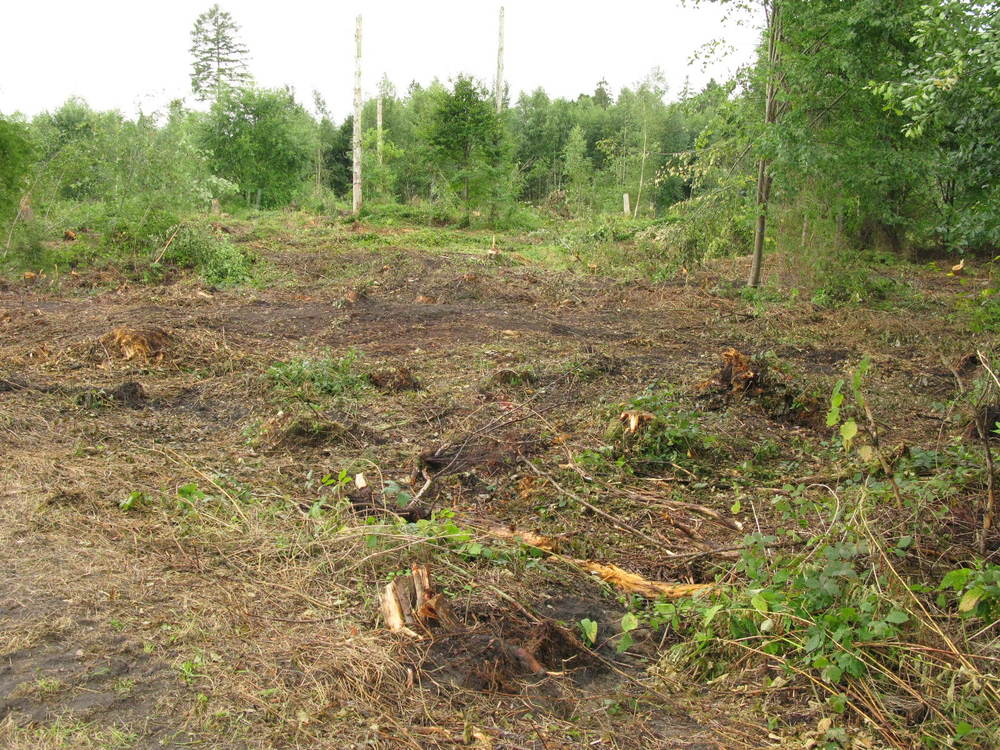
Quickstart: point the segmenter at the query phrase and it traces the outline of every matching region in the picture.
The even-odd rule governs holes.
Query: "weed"
[[[175,264],[182,268],[196,269],[207,283],[220,287],[235,286],[248,283],[252,280],[254,259],[223,236],[216,235],[210,227],[196,224],[184,224],[179,227],[173,237],[165,240],[164,247],[169,240],[169,246],[162,258],[162,262]]]
[[[1000,288],[988,287],[977,294],[960,298],[958,306],[958,314],[965,320],[972,331],[979,333],[995,333],[1000,332]]]
[[[278,391],[286,395],[305,401],[313,401],[320,396],[355,396],[368,388],[368,380],[356,371],[355,365],[362,354],[354,350],[349,350],[346,354],[338,358],[323,356],[315,358],[297,358],[274,364],[267,371],[266,376]]]
[[[995,623],[1000,615],[1000,566],[980,562],[976,567],[954,569],[944,575],[938,588],[940,592],[937,602],[940,607],[948,606],[949,593],[957,600],[957,610],[960,616],[971,619],[975,618],[986,623]]]
[[[615,409],[612,423],[606,435],[609,442],[603,449],[583,453],[580,457],[583,463],[596,467],[609,462],[621,470],[641,474],[654,473],[673,466],[693,465],[711,456],[718,443],[717,439],[704,431],[697,419],[696,413],[683,407],[671,388],[650,388],[646,393]],[[621,418],[630,413],[638,415],[636,424],[632,425]]]
[[[136,490],[131,492],[123,499],[119,503],[119,509],[126,511],[130,511],[138,508],[147,503],[148,499],[147,495],[144,492]]]
[[[877,307],[888,300],[902,296],[909,288],[905,285],[889,276],[878,273],[873,269],[876,263],[872,256],[863,254],[855,257],[830,256],[819,259],[814,270],[818,278],[822,280],[812,295],[812,303],[822,307],[835,307],[849,303]]]
[[[32,692],[42,697],[52,695],[64,689],[65,685],[61,680],[53,678],[38,678],[31,687]]]
[[[185,682],[191,686],[196,680],[205,676],[202,671],[205,662],[203,654],[197,653],[191,658],[180,663],[177,668]]]
[[[735,663],[761,659],[783,669],[783,682],[802,678],[822,691],[829,712],[862,714],[887,738],[905,736],[926,747],[994,747],[999,739],[993,720],[1000,698],[994,682],[974,656],[980,648],[973,640],[987,632],[1000,612],[1000,566],[982,563],[946,571],[935,589],[908,579],[905,566],[916,546],[913,534],[926,530],[928,507],[947,507],[942,500],[969,483],[974,471],[966,448],[955,445],[942,452],[913,451],[890,467],[885,456],[878,466],[894,470],[894,477],[856,476],[837,488],[813,494],[807,487],[785,487],[772,503],[784,523],[770,535],[751,534],[734,572],[743,577],[744,586],[720,589],[716,599],[654,604],[637,615],[652,626],[667,624],[679,638],[658,667],[668,673],[678,668],[709,679],[729,673]],[[841,381],[834,390],[828,422],[840,428],[839,442],[848,448],[860,430],[852,415],[868,413],[861,387],[868,368],[865,360],[849,381],[853,402],[847,402]],[[873,529],[889,497],[903,497],[908,520],[891,513],[892,525]],[[895,702],[913,702],[922,712],[917,726],[888,708]],[[829,724],[824,731],[829,748],[839,746],[842,731]],[[949,622],[953,612],[970,627],[960,634]],[[935,648],[948,657],[930,657]]]
[[[116,680],[113,686],[114,691],[120,696],[125,697],[131,694],[135,686],[135,680],[128,678],[123,678]]]

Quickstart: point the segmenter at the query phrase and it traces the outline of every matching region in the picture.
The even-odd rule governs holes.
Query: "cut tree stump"
[[[381,597],[381,604],[384,621],[389,630],[419,637],[418,629],[428,634],[434,623],[451,632],[460,629],[461,625],[444,596],[434,590],[430,582],[428,567],[424,565],[413,564],[410,575],[397,577],[384,588]]]

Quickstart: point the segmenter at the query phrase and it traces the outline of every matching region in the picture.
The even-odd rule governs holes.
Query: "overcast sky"
[[[475,0],[385,0],[365,2],[282,0],[229,0],[219,5],[232,14],[250,51],[250,71],[262,86],[292,85],[302,102],[311,105],[313,89],[324,95],[336,120],[347,115],[352,98],[354,16],[364,15],[364,89],[369,95],[384,72],[402,94],[411,81],[427,82],[465,72],[492,84],[496,61],[498,3]],[[173,98],[189,97],[190,31],[196,16],[211,6],[210,0],[93,0],[89,1],[10,0],[3,10],[4,39],[0,45],[0,113],[22,112],[28,115],[56,108],[71,95],[83,97],[95,108],[153,112]],[[506,0],[505,78],[513,95],[542,86],[552,96],[575,97],[606,77],[614,92],[640,80],[657,65],[665,72],[672,97],[683,88],[686,76],[696,88],[713,76],[722,78],[749,59],[758,33],[751,21],[721,23],[722,13],[712,2],[685,8],[679,0],[616,2]],[[705,43],[721,39],[732,47],[732,54],[707,66],[689,60]]]

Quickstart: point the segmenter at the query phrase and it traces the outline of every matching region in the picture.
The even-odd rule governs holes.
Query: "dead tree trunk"
[[[758,166],[757,189],[756,199],[757,205],[757,217],[754,240],[754,246],[748,286],[755,287],[760,286],[769,200],[772,183],[769,160],[765,157],[761,157]],[[768,24],[768,63],[765,108],[765,128],[776,121],[777,109],[776,93],[777,85],[778,44],[780,33],[780,21],[779,16],[780,0],[771,0],[765,7]]]
[[[499,29],[498,44],[497,67],[494,92],[495,104],[497,115],[501,112],[502,107],[503,89],[503,66],[504,44],[504,23],[505,11],[502,5],[499,11]]]
[[[362,16],[358,15],[356,19],[356,63],[354,81],[354,114],[352,140],[353,168],[352,212],[355,217],[359,215],[362,204],[362,169],[361,165],[362,149],[361,140],[362,92],[361,88],[362,74],[361,62],[362,58]]]

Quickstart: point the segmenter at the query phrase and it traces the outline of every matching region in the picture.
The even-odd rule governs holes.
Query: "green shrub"
[[[990,287],[975,295],[963,298],[959,303],[958,308],[972,330],[978,333],[993,333],[1000,332],[1000,288]]]
[[[832,308],[846,303],[875,305],[905,293],[907,287],[896,279],[877,272],[879,266],[888,265],[888,254],[858,253],[826,255],[816,263],[813,272],[819,283],[812,296],[813,304]]]
[[[171,212],[135,205],[107,215],[98,227],[103,236],[103,245],[113,257],[122,257],[130,254],[151,253],[163,246],[180,223],[180,218]]]
[[[267,370],[266,376],[278,391],[286,395],[305,400],[313,400],[319,396],[354,396],[368,387],[368,379],[362,374],[357,372],[355,366],[361,355],[356,350],[351,350],[339,358],[324,356],[312,358],[296,358],[283,362],[276,363]]]
[[[608,415],[611,421],[607,436],[608,444],[596,451],[583,452],[580,457],[582,462],[597,467],[611,463],[624,471],[640,474],[658,473],[677,465],[689,466],[711,456],[718,442],[714,436],[705,432],[698,421],[696,413],[683,407],[670,389],[652,389],[628,403],[616,406]],[[639,415],[633,426],[627,417],[630,412]]]
[[[184,268],[196,269],[205,281],[214,285],[224,287],[248,283],[252,278],[253,259],[223,236],[216,235],[210,227],[196,224],[185,224],[177,229],[168,249],[164,254],[162,260]]]

